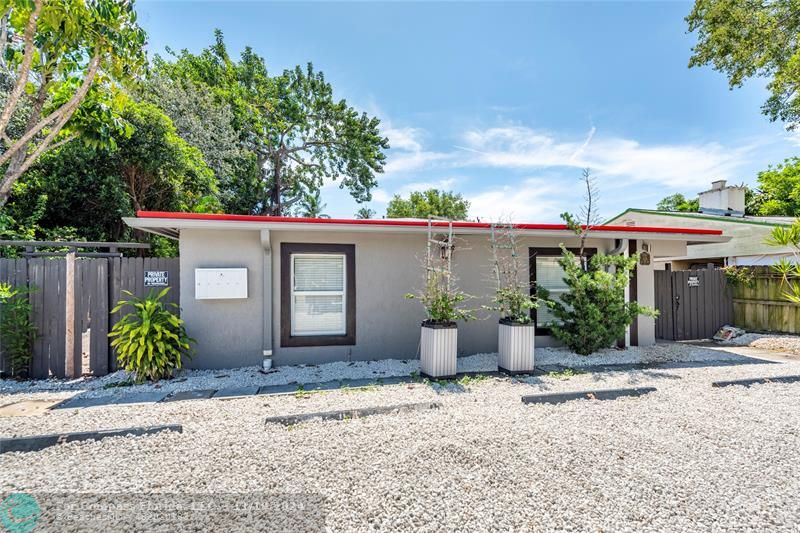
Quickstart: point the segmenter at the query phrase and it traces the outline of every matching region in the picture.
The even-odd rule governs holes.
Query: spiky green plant
[[[16,377],[25,377],[28,373],[32,356],[33,343],[37,335],[37,329],[32,320],[32,306],[28,296],[30,289],[15,287],[7,283],[0,283],[0,339],[10,374]]]
[[[796,304],[800,304],[800,218],[788,227],[784,227],[778,226],[773,229],[770,236],[766,241],[766,244],[778,247],[788,247],[792,249],[792,259],[782,258],[770,268],[781,277],[781,283],[783,291],[782,296],[788,301]]]
[[[114,325],[109,335],[112,339],[111,345],[115,351],[119,366],[134,374],[137,384],[147,380],[155,381],[171,376],[174,370],[182,368],[184,357],[191,358],[191,344],[197,342],[187,335],[183,321],[168,308],[179,309],[176,304],[162,302],[170,288],[168,287],[157,293],[152,289],[145,298],[139,298],[128,291],[124,291],[131,299],[119,301],[111,313],[115,313],[129,306],[133,309]]]

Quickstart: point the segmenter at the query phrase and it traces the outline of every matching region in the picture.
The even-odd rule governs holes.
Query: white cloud
[[[531,222],[547,219],[554,219],[564,210],[561,204],[569,192],[562,186],[556,185],[554,181],[541,178],[528,178],[518,183],[485,190],[467,197],[471,204],[469,212],[471,218],[479,218],[483,221],[490,221],[513,220],[517,222]]]
[[[423,130],[416,128],[388,128],[383,132],[389,140],[391,149],[397,149],[407,151],[421,151],[422,147],[420,139],[423,134]]]
[[[398,194],[404,195],[414,191],[422,191],[430,189],[436,189],[448,191],[454,189],[455,186],[459,185],[463,185],[466,179],[460,178],[450,177],[439,180],[419,182],[413,182],[405,184],[397,190]]]
[[[372,191],[372,200],[377,203],[387,203],[391,200],[391,195],[383,189],[378,188]]]
[[[800,146],[800,124],[793,123],[786,126],[786,134],[785,138],[790,142],[795,145]]]
[[[575,211],[583,196],[575,191],[580,168],[590,167],[600,183],[600,189],[612,205],[619,203],[622,197],[634,202],[631,193],[650,188],[691,191],[703,188],[713,179],[735,179],[762,143],[752,139],[734,146],[713,142],[646,143],[633,139],[603,134],[593,126],[585,135],[569,136],[519,125],[471,129],[462,135],[459,144],[449,149],[431,148],[428,131],[413,127],[395,128],[386,120],[384,132],[391,144],[380,188],[372,192],[375,204],[386,205],[394,194],[406,195],[411,191],[435,188],[460,192],[471,202],[470,216],[485,220],[512,219],[522,221],[555,220],[562,211]],[[502,185],[489,179],[474,180],[475,175],[496,168]],[[576,181],[564,180],[565,175],[574,174]],[[796,138],[800,145],[800,134]]]
[[[392,175],[411,172],[425,168],[452,157],[450,154],[423,150],[423,140],[426,134],[424,130],[417,128],[395,128],[389,127],[382,131],[388,137],[390,146],[384,171],[384,175]]]
[[[483,166],[514,169],[560,167],[590,167],[599,175],[610,175],[628,178],[632,182],[648,182],[666,184],[676,187],[694,186],[715,179],[735,179],[737,169],[744,164],[757,145],[753,144],[730,148],[717,143],[645,145],[633,140],[616,137],[597,138],[594,127],[585,141],[561,140],[551,133],[515,126],[468,131],[464,136],[465,146],[461,148],[464,153],[462,166]]]
[[[391,175],[411,172],[429,167],[451,158],[451,156],[444,153],[420,151],[418,152],[410,152],[390,153],[387,159],[384,171],[384,175]]]
[[[459,190],[459,185],[463,185],[467,180],[466,178],[459,178],[451,177],[439,180],[414,182],[404,183],[390,192],[381,188],[375,189],[372,193],[372,200],[377,204],[387,204],[395,193],[402,196],[406,196],[414,191],[423,191],[433,188],[443,190]]]

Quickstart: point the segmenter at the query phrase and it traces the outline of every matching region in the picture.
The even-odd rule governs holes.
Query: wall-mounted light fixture
[[[642,243],[642,249],[640,253],[639,264],[643,266],[647,266],[651,264],[651,260],[650,247],[649,243]]]

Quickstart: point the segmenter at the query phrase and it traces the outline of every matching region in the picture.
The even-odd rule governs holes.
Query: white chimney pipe
[[[698,193],[700,211],[702,213],[741,217],[744,216],[745,204],[745,188],[742,186],[726,186],[726,180],[717,180],[712,182],[712,189]]]

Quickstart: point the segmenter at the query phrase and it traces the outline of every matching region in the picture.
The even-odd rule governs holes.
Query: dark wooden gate
[[[33,257],[17,259],[0,259],[0,281],[31,288],[30,299],[33,306],[33,319],[38,331],[32,355],[31,374],[35,378],[65,377],[67,356],[71,357],[72,365],[77,374],[104,375],[116,369],[116,359],[109,345],[108,332],[121,317],[121,313],[109,314],[118,300],[129,298],[123,293],[124,289],[142,298],[152,289],[161,290],[162,286],[150,287],[145,284],[145,275],[147,271],[167,272],[167,282],[171,289],[164,301],[178,304],[180,295],[179,278],[179,258],[79,258],[75,260],[73,345],[67,355],[66,338],[66,297],[65,293],[66,271],[66,259]],[[0,371],[3,364],[2,349],[0,345]]]
[[[655,298],[659,316],[656,320],[656,338],[668,340],[691,340],[711,338],[720,327],[733,322],[733,300],[731,291],[726,285],[725,273],[719,269],[683,271],[655,271]]]

